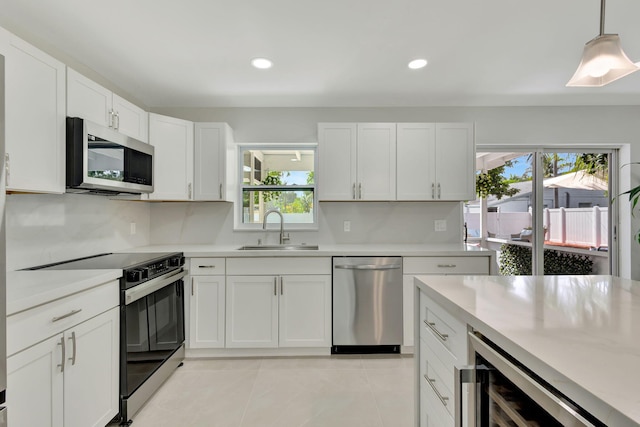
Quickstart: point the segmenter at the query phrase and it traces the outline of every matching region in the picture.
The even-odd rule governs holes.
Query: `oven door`
[[[578,406],[547,383],[529,371],[510,356],[479,334],[470,332],[469,341],[475,354],[475,365],[469,369],[456,369],[456,424],[461,427],[464,411],[462,387],[464,382],[473,383],[471,389],[475,389],[468,402],[476,407],[468,411],[470,424],[477,427],[500,426],[531,426],[538,425],[548,427],[560,426],[593,427],[606,426],[582,408]]]
[[[124,291],[124,317],[121,327],[122,331],[121,340],[122,345],[121,354],[121,395],[129,396],[167,359],[184,343],[184,286],[183,277],[188,273],[182,269],[167,274]]]

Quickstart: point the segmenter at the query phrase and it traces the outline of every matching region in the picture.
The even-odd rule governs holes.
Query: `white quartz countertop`
[[[7,316],[68,296],[122,277],[122,270],[37,270],[35,271],[13,271],[7,273]]]
[[[640,425],[640,282],[608,276],[536,276],[525,277],[481,276],[418,276],[416,282],[418,287],[452,314],[469,324],[584,408],[608,426],[623,426]]]
[[[155,245],[132,248],[121,252],[172,252],[179,251],[184,253],[186,257],[248,257],[263,256],[267,257],[298,256],[340,256],[344,255],[353,256],[363,255],[380,256],[454,256],[458,255],[473,256],[489,256],[495,252],[477,246],[460,244],[364,244],[342,245],[319,245],[318,250],[237,250],[243,244],[229,245],[205,245],[183,244]]]

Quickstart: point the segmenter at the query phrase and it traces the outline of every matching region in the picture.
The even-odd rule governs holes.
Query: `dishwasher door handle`
[[[400,269],[402,265],[397,264],[373,265],[363,264],[361,265],[335,265],[334,268],[337,269],[361,270],[387,270]]]

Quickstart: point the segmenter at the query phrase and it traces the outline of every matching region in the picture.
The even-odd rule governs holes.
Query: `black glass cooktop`
[[[148,265],[153,263],[171,257],[180,257],[183,253],[176,252],[174,253],[109,253],[103,254],[51,264],[29,268],[26,270],[37,270],[41,269],[56,270],[111,269],[118,269],[127,270]]]

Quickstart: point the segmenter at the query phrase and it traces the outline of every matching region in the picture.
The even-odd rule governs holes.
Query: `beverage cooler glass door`
[[[476,406],[469,417],[470,424],[476,427],[521,426],[534,426],[605,427],[605,425],[515,360],[505,352],[478,334],[471,332],[469,336],[470,343],[475,355],[475,366],[455,370],[456,376],[456,427],[463,426],[463,412],[470,408],[464,408],[463,384],[470,383],[470,388],[476,391],[471,393],[469,403]]]

